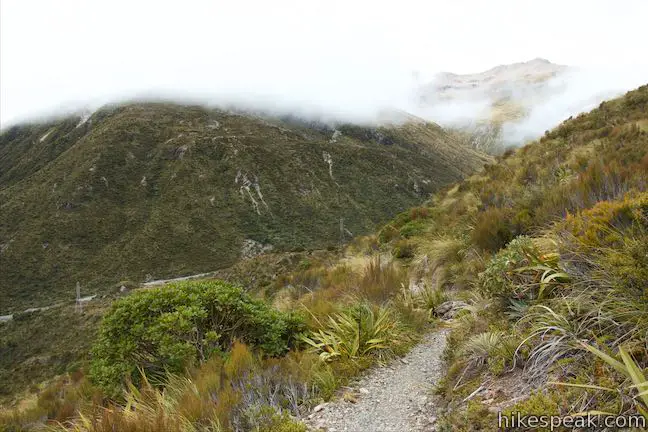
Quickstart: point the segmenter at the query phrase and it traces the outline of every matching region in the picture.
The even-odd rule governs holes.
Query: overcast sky
[[[241,101],[262,106],[310,106],[344,115],[391,104],[410,88],[416,75],[423,82],[438,71],[477,72],[497,65],[543,57],[556,63],[594,67],[612,66],[622,70],[646,70],[646,52],[648,4],[647,0],[500,0],[391,1],[243,0],[180,1],[2,0],[0,15],[0,124],[4,125],[45,113],[126,98],[155,95],[210,101]]]

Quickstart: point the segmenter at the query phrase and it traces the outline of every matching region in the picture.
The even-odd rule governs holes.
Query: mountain
[[[11,127],[0,134],[0,257],[4,268],[0,275],[0,315],[74,298],[77,281],[84,295],[107,293],[125,281],[138,282],[222,269],[258,252],[324,248],[366,232],[440,188],[477,170],[489,158],[462,145],[437,125],[419,120],[397,126],[369,127],[353,125],[326,125],[294,118],[281,118],[166,103],[134,103],[103,108],[93,114]]]
[[[421,87],[418,92],[419,103],[423,109],[452,105],[460,107],[462,112],[457,114],[452,121],[459,132],[476,148],[491,149],[502,144],[501,130],[504,126],[517,123],[526,118],[534,106],[566,90],[562,83],[555,84],[552,80],[566,74],[569,70],[568,66],[554,64],[545,59],[537,58],[530,61],[498,66],[483,72],[463,75],[446,72],[437,75],[433,81]]]
[[[453,301],[443,307],[432,304],[432,313],[452,309],[453,324],[445,352],[446,370],[435,390],[442,404],[436,430],[467,431],[494,430],[514,416],[557,413],[576,416],[580,413],[617,412],[645,419],[648,406],[646,373],[648,365],[648,183],[648,84],[617,98],[603,102],[590,112],[570,117],[538,139],[518,149],[509,150],[481,172],[439,193],[427,203],[429,219],[397,218],[382,230],[396,249],[409,242],[410,287],[434,293],[423,298],[450,296]],[[407,225],[414,223],[422,224],[413,236]]]
[[[339,403],[320,405],[337,394],[346,414],[336,419],[366,421],[384,387],[384,368],[366,374],[362,388],[353,380],[364,369],[405,353],[424,335],[437,332],[415,348],[407,361],[395,362],[394,368],[410,377],[386,388],[399,404],[387,414],[401,425],[457,431],[492,430],[496,422],[519,416],[556,414],[576,418],[575,412],[617,412],[637,419],[648,407],[645,397],[648,338],[648,88],[648,84],[585,113],[568,119],[532,143],[499,156],[481,170],[394,217],[373,235],[359,237],[336,251],[269,253],[244,260],[215,276],[247,288],[248,293],[210,277],[153,289],[134,289],[101,298],[78,310],[71,301],[56,308],[20,314],[0,327],[0,398],[29,387],[13,410],[0,411],[0,429],[35,430],[43,423],[57,421],[83,431],[126,429],[180,431],[190,425],[203,430],[218,422],[226,430],[306,430],[300,419],[312,419],[317,426]],[[420,140],[403,140],[404,130],[340,127],[348,145],[404,146],[423,153]],[[136,379],[144,373],[157,380],[143,392],[129,386],[123,399],[110,400],[101,389],[113,383],[118,391],[125,375]],[[324,125],[287,117],[280,122],[286,130],[323,134],[336,142],[343,138]],[[302,342],[288,353],[274,357],[261,350],[278,349],[264,338],[274,332]],[[443,378],[427,384],[439,397],[413,397],[427,390],[417,384],[430,379],[429,366]],[[439,414],[421,424],[410,413]],[[442,130],[420,122],[406,130]],[[182,374],[166,381],[160,370]],[[411,374],[425,363],[424,374]],[[438,325],[441,320],[452,320],[450,326]],[[230,123],[219,117],[219,128]]]

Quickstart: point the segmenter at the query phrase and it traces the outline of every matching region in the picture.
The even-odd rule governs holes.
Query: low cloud
[[[413,113],[431,121],[435,121],[445,126],[473,128],[485,123],[485,119],[489,118],[493,102],[500,97],[508,97],[513,104],[519,104],[526,112],[521,118],[503,123],[501,133],[502,140],[508,145],[521,145],[540,136],[566,119],[597,107],[601,102],[621,95],[625,92],[648,83],[648,67],[570,67],[555,77],[546,81],[533,84],[520,84],[513,81],[501,87],[499,92],[495,96],[485,85],[455,93],[455,98],[444,100],[429,94],[426,104],[412,104],[409,109]],[[435,80],[426,86],[428,93],[435,85]]]
[[[619,96],[628,91],[648,83],[648,68],[644,67],[626,68],[608,68],[574,68],[563,75],[550,80],[547,84],[549,97],[533,105],[528,114],[522,121],[508,124],[503,128],[503,135],[506,141],[513,144],[522,144],[527,141],[541,136],[545,131],[551,129],[569,117],[594,109],[603,101]]]
[[[516,142],[540,134],[564,118],[597,103],[599,99],[637,86],[636,71],[628,67],[629,62],[641,61],[641,38],[629,32],[640,32],[645,1],[635,0],[623,10],[581,0],[588,7],[588,21],[581,20],[582,5],[549,0],[531,14],[515,0],[496,2],[450,2],[443,5],[411,0],[395,5],[364,1],[299,2],[294,0],[222,2],[196,0],[160,2],[116,0],[109,2],[26,0],[2,0],[0,33],[0,127],[36,118],[98,108],[102,104],[138,99],[166,99],[217,106],[236,106],[281,114],[291,113],[314,119],[367,123],[385,118],[385,111],[402,110],[442,124],[476,121],[490,102],[485,98],[421,105],[416,92],[439,69],[462,73],[542,55],[556,62],[575,64],[588,59],[626,65],[613,73],[576,75],[568,80],[565,91],[534,104],[527,120],[506,128],[507,137]],[[589,43],[566,43],[575,32]],[[525,33],[524,41],[511,41],[511,35]],[[549,21],[554,22],[552,34],[543,31]]]

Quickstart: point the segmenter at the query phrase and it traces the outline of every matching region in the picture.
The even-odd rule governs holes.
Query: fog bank
[[[599,99],[637,86],[641,73],[648,80],[642,49],[642,17],[648,15],[648,4],[640,0],[627,1],[622,9],[607,1],[565,1],[548,0],[531,7],[512,0],[485,2],[469,0],[444,4],[411,0],[386,4],[361,0],[352,1],[302,2],[287,0],[268,2],[245,0],[235,2],[194,0],[161,2],[141,1],[91,1],[3,0],[0,6],[0,127],[44,116],[68,113],[125,100],[159,98],[218,106],[233,105],[283,114],[292,113],[316,119],[368,123],[396,108],[442,124],[456,123],[460,119],[473,119],[485,108],[486,100],[461,101],[422,107],[415,92],[439,71],[466,73],[540,56],[561,64],[586,65],[586,71],[612,70],[565,77],[567,90],[539,103],[524,122],[505,131],[515,141],[537,135],[564,118],[598,103]]]

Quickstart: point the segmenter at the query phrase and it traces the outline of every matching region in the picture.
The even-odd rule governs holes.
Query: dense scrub
[[[82,361],[108,303],[142,282],[216,271],[218,278],[233,281],[254,292],[283,288],[277,282],[314,249],[321,255],[337,249],[340,242],[371,231],[404,209],[417,204],[434,191],[473,172],[490,158],[460,146],[437,125],[421,122],[378,130],[349,126],[342,135],[329,128],[253,114],[166,103],[137,103],[101,108],[83,123],[79,116],[7,128],[0,136],[0,315],[14,314],[20,318],[0,326],[0,398],[4,402],[31,385],[73,369],[72,365]],[[75,287],[79,283],[82,296],[98,295],[79,315],[74,311]],[[22,314],[27,309],[56,306],[46,311]],[[256,260],[250,257],[271,248],[273,253]],[[389,144],[379,137],[390,134]]]
[[[294,419],[305,415],[315,405],[331,397],[363,369],[403,354],[412,346],[433,317],[424,296],[403,295],[407,273],[398,263],[375,254],[375,241],[362,239],[356,243],[352,262],[331,262],[329,255],[312,256],[281,277],[268,290],[273,296],[261,300],[229,284],[215,280],[196,281],[137,291],[114,303],[102,322],[92,353],[92,362],[41,388],[35,388],[32,403],[21,409],[0,414],[0,426],[13,430],[29,430],[42,422],[79,431],[131,430],[136,431],[274,431],[301,432],[305,427]]]
[[[139,291],[116,302],[104,318],[93,350],[92,377],[104,390],[116,396],[125,378],[138,384],[140,374],[150,377],[160,377],[167,373],[179,373],[199,362],[204,362],[214,354],[227,352],[235,340],[240,340],[258,348],[270,357],[285,354],[293,345],[298,335],[304,327],[299,316],[274,310],[261,300],[256,300],[239,288],[220,282],[205,282],[180,283],[179,284]]]
[[[397,220],[381,232],[381,241],[395,247],[405,240],[417,251],[410,262],[431,261],[424,276],[467,303],[451,335],[447,352],[448,374],[438,390],[447,402],[447,412],[439,426],[445,430],[476,430],[497,424],[496,411],[566,415],[589,411],[646,415],[648,348],[648,192],[648,86],[644,86],[585,114],[569,119],[535,143],[504,155],[482,172],[436,196],[428,205],[429,218],[423,219],[416,235],[407,237],[398,229],[404,225]]]
[[[458,144],[437,125],[423,122],[389,129],[390,144],[359,132],[369,129],[349,126],[341,135],[300,124],[287,124],[275,118],[157,102],[105,107],[94,113],[84,124],[74,117],[43,124],[17,125],[0,133],[0,252],[4,266],[0,276],[0,315],[74,299],[74,288],[78,280],[85,292],[108,294],[117,282],[169,278],[227,268],[243,258],[244,242],[252,240],[281,252],[302,249],[323,249],[340,243],[340,218],[344,220],[343,240],[366,233],[404,209],[416,204],[430,193],[473,172],[489,159]]]

